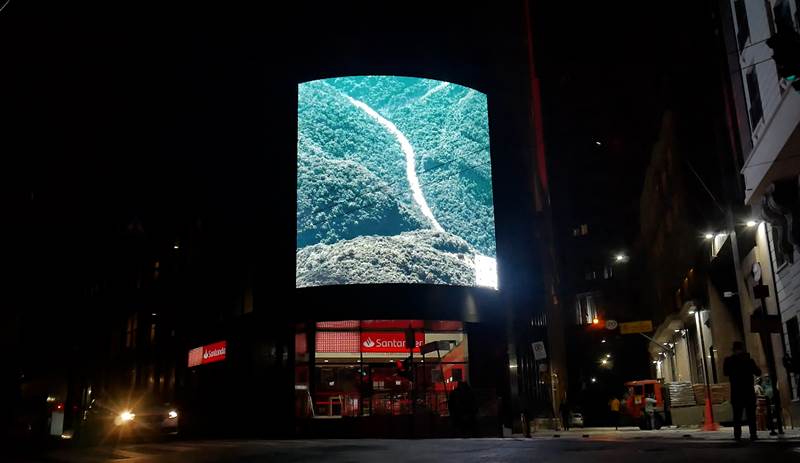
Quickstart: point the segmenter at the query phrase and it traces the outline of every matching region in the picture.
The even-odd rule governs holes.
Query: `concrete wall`
[[[787,87],[778,76],[775,61],[771,59],[772,51],[764,41],[772,35],[767,7],[772,8],[776,2],[772,0],[744,0],[748,21],[749,37],[740,50],[738,44],[734,47],[738,50],[738,63],[733,64],[740,70],[739,77],[744,88],[745,98],[745,107],[736,108],[747,114],[752,104],[752,97],[749,93],[747,83],[747,74],[752,71],[756,73],[763,115],[760,120],[750,122],[750,131],[753,147],[751,151],[744,153],[746,161],[742,171],[746,185],[745,198],[747,203],[756,203],[767,182],[766,177],[773,174],[773,171],[787,168],[786,162],[777,165],[773,162],[781,151],[800,120],[800,94]],[[734,29],[738,34],[738,28],[733,0],[729,0]],[[790,2],[792,17],[796,9],[795,2]],[[733,55],[729,58],[734,61],[737,56]]]
[[[789,340],[786,327],[786,322],[792,318],[796,317],[800,318],[800,254],[793,250],[795,263],[792,264],[787,261],[777,271],[775,277],[775,287],[769,289],[773,292],[777,292],[777,297],[780,309],[781,319],[783,323],[784,345],[788,353],[792,356],[800,356],[800,352],[791,352]],[[796,400],[800,399],[798,392],[798,382],[796,376],[788,379],[792,382],[792,399]],[[773,263],[776,263],[776,257],[771,226],[768,231],[770,238],[770,251]]]
[[[676,354],[675,358],[676,368],[676,381],[687,381],[694,382],[691,365],[689,358],[691,354],[691,349],[687,337],[679,337],[675,344],[675,348]]]
[[[756,246],[742,260],[742,274],[745,278],[748,290],[748,297],[739,299],[743,301],[742,313],[745,339],[748,350],[761,369],[764,375],[768,374],[766,358],[759,334],[750,332],[750,317],[756,309],[760,307],[760,301],[753,297],[753,287],[756,283],[753,277],[752,268],[754,263],[760,263],[762,270],[762,282],[770,288],[770,296],[766,300],[768,314],[778,314],[778,303],[774,294],[774,286],[773,275],[770,269],[770,257],[768,253],[766,230],[765,224],[761,223],[756,230]],[[775,354],[779,387],[783,393],[781,398],[784,403],[784,407],[787,411],[791,400],[791,389],[786,369],[781,365],[784,354],[783,344],[780,333],[770,335]]]
[[[715,286],[709,282],[708,287],[709,308],[712,322],[711,330],[713,337],[714,359],[718,382],[728,382],[728,378],[723,375],[723,365],[724,359],[732,354],[732,345],[734,341],[741,341],[736,322],[722,300]]]

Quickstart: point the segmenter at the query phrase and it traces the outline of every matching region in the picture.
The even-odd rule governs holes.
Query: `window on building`
[[[243,313],[245,314],[253,312],[253,289],[251,285],[249,285],[244,289],[243,302]]]
[[[138,326],[138,319],[137,314],[134,314],[129,317],[127,321],[126,332],[126,339],[125,346],[128,348],[136,348],[136,333]]]
[[[594,293],[584,293],[576,295],[576,312],[578,324],[583,325],[592,324],[593,320],[598,316],[597,307],[596,308]]]
[[[605,265],[604,268],[603,278],[606,279],[611,279],[613,276],[613,267],[609,265]]]
[[[441,320],[345,320],[316,323],[314,349],[315,355],[306,362],[297,361],[295,373],[295,408],[297,416],[316,418],[409,415],[422,409],[439,416],[449,415],[448,398],[458,381],[469,381],[468,337],[462,322]],[[416,346],[412,355],[404,346],[407,327],[412,327]],[[440,350],[422,353],[418,346],[436,343]],[[295,337],[295,351],[306,349],[304,339]]]
[[[757,73],[754,66],[747,74],[746,77],[748,92],[750,99],[750,107],[749,112],[752,130],[755,130],[755,128],[763,116],[763,111],[758,81]]]
[[[781,269],[786,262],[786,255],[777,248],[772,226],[766,223],[765,225],[770,236],[769,236],[772,247],[769,251],[773,254],[776,269]]]
[[[795,26],[791,11],[790,0],[776,0],[772,9],[773,15],[773,19],[776,30],[779,33],[790,33],[795,30]]]
[[[790,353],[789,351],[790,356],[793,360],[793,362],[796,366],[800,360],[800,324],[798,324],[798,318],[796,316],[787,320],[786,325],[786,330]],[[791,384],[793,399],[798,399],[798,391],[797,384]],[[794,383],[791,380],[790,383]]]
[[[743,49],[750,35],[749,26],[746,8],[744,0],[734,0],[734,4],[737,26],[737,39],[740,51]]]

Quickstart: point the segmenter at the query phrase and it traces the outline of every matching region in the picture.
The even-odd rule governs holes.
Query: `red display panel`
[[[190,350],[188,356],[188,366],[192,367],[200,365],[222,361],[226,359],[226,341],[221,341],[199,347]]]

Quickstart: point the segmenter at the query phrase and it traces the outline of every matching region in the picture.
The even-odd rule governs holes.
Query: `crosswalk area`
[[[54,452],[39,461],[50,463],[81,463],[135,461],[143,461],[150,460],[157,456],[175,456],[183,453],[187,460],[191,453],[198,453],[220,451],[241,446],[241,441],[192,441],[169,443],[151,443],[131,444],[115,446],[101,446],[82,449],[66,449]],[[185,461],[185,458],[173,458],[172,461]]]

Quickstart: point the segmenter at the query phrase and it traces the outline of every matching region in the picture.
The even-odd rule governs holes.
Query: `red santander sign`
[[[188,367],[192,367],[204,364],[212,363],[225,360],[226,354],[226,341],[221,341],[192,349],[189,351],[188,360]]]
[[[360,351],[366,353],[370,352],[381,353],[408,353],[409,351],[405,344],[405,333],[401,331],[399,332],[383,332],[378,331],[374,332],[362,332],[360,336]],[[424,333],[416,331],[414,332],[415,344],[413,352],[418,353],[420,348],[424,343]]]

